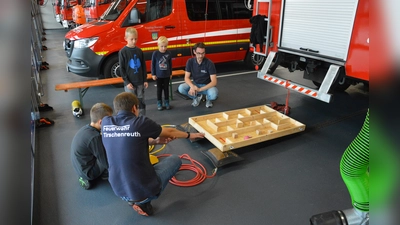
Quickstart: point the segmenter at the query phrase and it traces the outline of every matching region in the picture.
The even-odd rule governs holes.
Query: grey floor
[[[70,161],[70,143],[76,131],[89,122],[89,115],[79,118],[72,117],[71,102],[78,98],[77,89],[66,92],[53,90],[56,84],[84,80],[88,79],[67,72],[65,68],[66,57],[62,45],[66,30],[46,30],[46,40],[42,43],[49,49],[43,52],[44,60],[50,64],[50,70],[40,71],[45,93],[41,101],[53,107],[53,111],[41,112],[40,116],[54,120],[55,124],[50,127],[42,127],[37,130],[37,146],[35,160],[34,211],[34,224],[40,225],[139,224],[159,225],[164,224],[188,224],[192,225],[215,224],[241,225],[246,224],[291,225],[309,224],[309,219],[312,215],[327,211],[351,208],[350,196],[340,176],[339,165],[342,154],[361,129],[369,103],[369,95],[362,85],[353,86],[343,93],[336,94],[333,102],[328,104],[297,93],[290,92],[291,117],[307,126],[305,132],[241,148],[234,151],[245,160],[220,167],[214,178],[207,179],[200,185],[186,188],[168,185],[161,197],[153,202],[155,213],[152,217],[142,217],[115,195],[107,181],[98,181],[91,190],[83,190],[78,184],[77,178]],[[273,101],[284,104],[287,94],[287,90],[256,78],[256,73],[245,69],[241,62],[217,65],[220,95],[213,108],[207,109],[203,104],[196,108],[191,107],[189,100],[185,100],[175,94],[170,111],[156,111],[156,88],[153,81],[146,91],[147,115],[160,124],[172,124],[177,125],[187,123],[189,117],[259,105],[267,104]],[[207,139],[192,143],[187,140],[180,139],[172,142],[160,153],[187,154],[204,165],[210,174],[214,166],[201,152],[215,147]],[[84,99],[86,113],[95,102],[102,102],[112,105],[113,97],[124,89],[111,86],[89,88]],[[289,74],[286,69],[278,68],[276,74],[294,80],[293,74]],[[173,91],[184,78],[178,77],[173,79]],[[182,178],[190,178],[190,174],[181,174]]]

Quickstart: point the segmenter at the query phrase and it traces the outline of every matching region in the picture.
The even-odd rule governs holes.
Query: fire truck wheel
[[[315,86],[319,88],[321,85],[321,83],[316,81],[312,81]]]
[[[116,54],[109,57],[105,63],[103,68],[104,78],[111,78],[120,77],[119,70],[119,64],[118,55]],[[115,85],[112,86],[119,87],[123,87],[123,84],[117,84]]]
[[[245,62],[247,66],[249,69],[253,69],[257,66],[258,66],[258,70],[261,70],[265,62],[266,58],[266,57],[256,54],[249,52],[246,58],[246,60]],[[273,74],[273,73],[279,65],[279,62],[277,63],[278,58],[279,54],[276,54],[269,69],[268,70],[268,74]]]
[[[339,73],[338,77],[334,82],[332,85],[331,90],[332,91],[339,92],[343,92],[352,84],[351,80],[346,78],[345,70],[344,67],[341,67],[339,71]]]
[[[347,79],[344,77],[342,78],[337,80],[334,85],[334,90],[338,92],[344,92],[351,84],[351,82]]]
[[[119,66],[118,55],[113,55],[108,58],[104,65],[104,77],[107,78],[111,78],[120,77],[119,72]]]
[[[351,84],[351,82],[347,79],[343,78],[338,80],[332,85],[331,89],[330,87],[330,92],[334,91],[337,92],[344,92]],[[318,87],[318,89],[321,85],[321,83],[316,81],[312,81],[314,85]]]
[[[260,55],[254,54],[252,52],[248,52],[248,53],[246,57],[245,62],[246,66],[250,69],[255,69],[255,66],[258,66],[260,70],[262,68],[263,64],[265,61],[265,57]]]

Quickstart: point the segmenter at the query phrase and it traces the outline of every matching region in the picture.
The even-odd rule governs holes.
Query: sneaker
[[[165,109],[168,110],[170,109],[169,100],[164,100],[165,105]]]
[[[85,178],[80,177],[79,180],[80,185],[83,189],[88,190],[90,187],[91,186],[89,180],[83,179]]]
[[[163,110],[162,102],[163,101],[159,100],[157,102],[157,108],[159,111]]]
[[[141,215],[145,216],[149,216],[153,214],[154,212],[153,208],[151,204],[151,202],[146,202],[148,203],[140,204],[136,204],[138,203],[133,204],[132,208],[136,211]]]
[[[213,104],[211,100],[206,100],[206,107],[209,108],[213,107]]]
[[[105,170],[104,171],[100,176],[101,179],[104,180],[108,180],[109,176],[108,170],[107,169]]]
[[[206,95],[206,107],[209,108],[213,107],[213,104],[211,100],[210,101]]]
[[[194,98],[192,104],[193,107],[197,107],[200,103],[202,99],[202,95],[196,95],[198,96]]]

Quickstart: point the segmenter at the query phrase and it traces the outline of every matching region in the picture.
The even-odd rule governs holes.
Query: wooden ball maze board
[[[189,124],[199,132],[204,133],[206,138],[216,146],[220,150],[223,152],[269,140],[296,133],[300,132],[305,130],[305,125],[269,107],[265,105],[258,106],[223,112],[193,117],[189,117]]]

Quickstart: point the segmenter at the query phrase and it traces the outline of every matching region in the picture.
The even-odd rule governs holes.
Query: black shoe
[[[80,185],[83,189],[88,190],[91,186],[89,180],[83,179],[85,178],[80,177],[79,180]]]
[[[170,110],[171,109],[169,104],[169,100],[164,100],[165,105],[165,109],[168,110]]]
[[[108,170],[106,170],[108,169],[104,170],[102,174],[100,176],[101,179],[104,180],[108,180],[109,176]]]
[[[142,204],[138,204],[136,203],[132,205],[134,206],[132,206],[134,210],[138,212],[140,215],[147,216],[153,215],[154,211],[150,201],[146,203]]]
[[[48,111],[53,110],[53,107],[52,107],[47,104],[39,104],[38,109],[39,107],[39,111]]]

